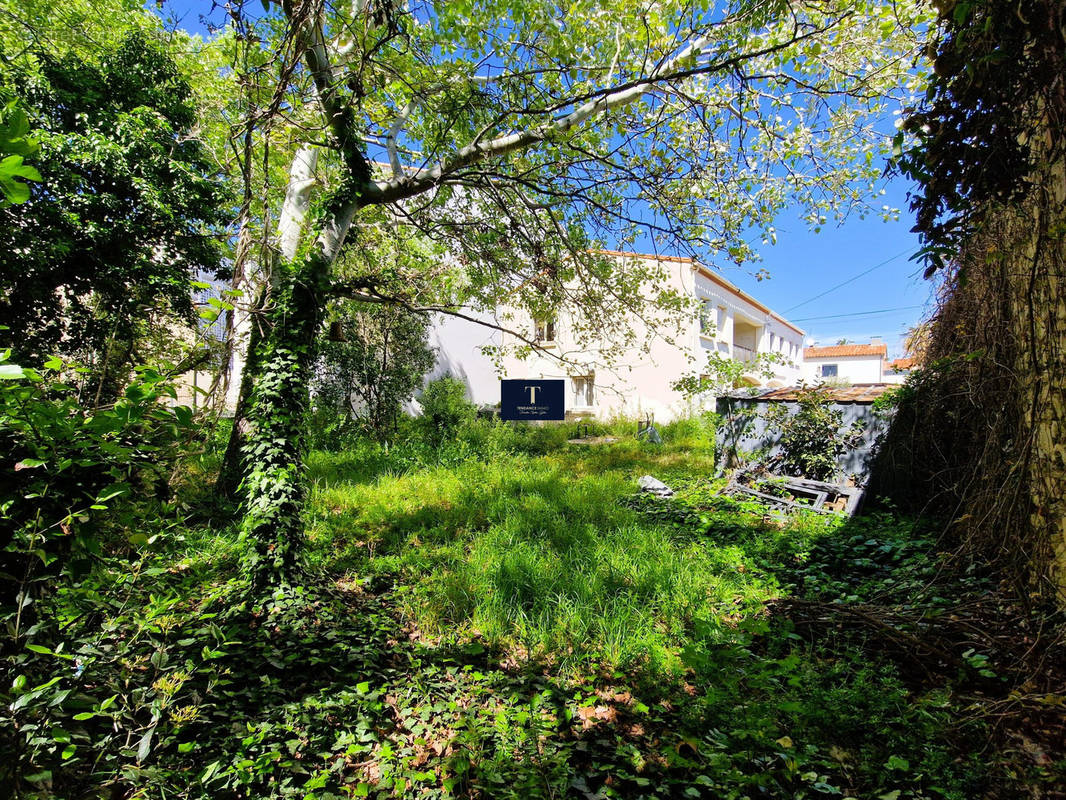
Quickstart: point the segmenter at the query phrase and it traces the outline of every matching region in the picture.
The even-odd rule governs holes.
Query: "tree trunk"
[[[277,236],[279,256],[264,264],[249,259],[246,264],[243,285],[234,287],[256,291],[255,305],[235,316],[230,345],[231,352],[226,403],[234,408],[233,425],[216,484],[216,491],[225,498],[236,499],[245,472],[242,456],[249,427],[248,415],[252,383],[253,362],[259,349],[261,329],[256,323],[272,300],[272,295],[284,270],[279,262],[295,260],[301,237],[303,224],[309,208],[311,191],[315,184],[318,159],[318,149],[306,144],[297,151],[290,166],[288,187],[279,218]]]
[[[263,311],[263,334],[253,349],[246,369],[250,391],[247,399],[248,425],[242,450],[242,460],[248,469],[243,484],[245,508],[240,537],[248,543],[244,562],[255,589],[294,583],[300,576],[303,535],[302,511],[306,490],[304,467],[304,427],[311,367],[324,309],[324,290],[331,261],[319,253],[283,268],[284,276],[271,295],[271,306]]]

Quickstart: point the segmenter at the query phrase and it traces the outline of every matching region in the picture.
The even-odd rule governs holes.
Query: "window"
[[[572,377],[573,401],[574,407],[590,407],[594,405],[594,376],[590,376]]]
[[[711,338],[714,334],[716,329],[716,324],[712,316],[714,310],[709,300],[704,300],[701,307],[700,316],[700,334]]]
[[[821,377],[838,377],[838,364],[823,364],[821,367]]]
[[[538,342],[554,342],[556,338],[556,323],[555,318],[548,318],[550,319],[536,320],[534,326],[534,340]]]

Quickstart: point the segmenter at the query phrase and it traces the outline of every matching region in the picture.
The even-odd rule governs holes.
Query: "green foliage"
[[[708,451],[713,452],[717,429],[718,415],[711,413],[703,413],[699,415],[690,416],[676,419],[658,428],[665,444],[670,445],[684,446],[695,452],[703,453]]]
[[[271,306],[258,318],[262,331],[246,368],[251,390],[247,399],[249,418],[254,421],[243,441],[240,455],[245,469],[241,488],[245,501],[240,537],[249,546],[243,563],[257,592],[272,586],[297,584],[302,572],[303,550],[303,506],[307,488],[301,462],[306,448],[306,423],[309,407],[309,381],[324,311],[315,296],[325,291],[327,261],[319,254],[311,254],[283,266],[287,274],[271,294]]]
[[[845,522],[809,513],[783,524],[766,520],[758,506],[720,498],[706,478],[711,445],[692,451],[699,423],[679,422],[662,447],[650,451],[632,439],[633,426],[600,425],[620,441],[602,446],[566,445],[577,426],[519,426],[478,419],[462,425],[449,446],[480,441],[477,457],[448,450],[449,466],[412,462],[398,471],[397,449],[364,437],[349,452],[312,455],[312,579],[251,603],[238,531],[146,519],[144,529],[173,528],[136,552],[103,550],[88,574],[41,598],[32,646],[11,653],[0,692],[6,782],[28,797],[50,798],[115,793],[186,798],[427,797],[516,798],[599,797],[887,797],[965,800],[998,789],[1008,797],[1018,783],[995,784],[986,754],[979,759],[958,743],[984,741],[984,726],[972,720],[972,698],[957,693],[956,684],[1001,669],[992,652],[959,653],[968,672],[929,684],[916,683],[875,641],[843,633],[815,636],[778,605],[792,595],[833,608],[865,608],[878,601],[936,611],[987,593],[986,580],[946,578],[929,529],[888,513]],[[663,477],[678,493],[669,501],[632,494],[636,477],[647,472]]]
[[[767,618],[763,601],[797,591],[808,597],[843,602],[920,598],[938,567],[931,540],[909,522],[886,515],[851,524],[813,514],[797,517],[784,526],[764,519],[761,507],[720,498],[699,474],[708,463],[698,458],[677,467],[682,451],[669,444],[651,454],[629,438],[611,446],[558,448],[544,458],[500,453],[485,462],[413,468],[396,477],[384,463],[365,473],[339,455],[315,462],[317,514],[311,537],[327,562],[370,577],[370,585],[400,584],[397,598],[423,638],[448,651],[529,662],[529,674],[562,675],[583,691],[556,701],[569,711],[543,709],[536,691],[519,695],[531,708],[505,701],[490,740],[471,712],[462,741],[471,764],[463,767],[465,789],[503,797],[512,783],[528,796],[550,796],[578,772],[587,790],[639,797],[652,785],[669,795],[740,797],[757,789],[768,796],[892,794],[926,796],[931,782],[960,800],[978,783],[979,768],[950,752],[943,699],[914,697],[893,666],[849,639],[834,649],[806,644],[786,619]],[[673,501],[630,495],[635,477],[646,472],[662,476],[679,491]],[[525,750],[527,735],[544,737],[534,756]],[[511,715],[524,709],[532,715],[516,730]],[[627,733],[635,725],[656,743]],[[521,755],[501,760],[499,746]],[[534,710],[549,716],[540,728]],[[526,785],[534,773],[542,783]]]
[[[25,112],[14,99],[8,99],[6,91],[0,88],[0,195],[0,208],[26,202],[30,196],[30,190],[25,181],[41,181],[40,173],[34,167],[24,163],[24,159],[37,153],[38,143],[28,136],[30,129],[29,122]]]
[[[418,397],[422,412],[421,418],[428,440],[435,446],[454,438],[461,426],[473,419],[476,413],[476,406],[467,399],[466,386],[461,380],[446,376],[429,382]]]
[[[78,387],[68,381],[82,371],[54,357],[39,370],[10,364],[7,352],[0,353],[0,537],[0,617],[9,636],[0,650],[4,717],[0,722],[0,745],[8,755],[0,769],[0,783],[30,797],[51,796],[45,789],[53,771],[85,758],[85,743],[101,744],[84,733],[86,727],[106,725],[118,712],[117,691],[108,696],[74,691],[72,684],[81,676],[90,651],[80,648],[89,642],[61,629],[72,621],[56,608],[63,595],[71,591],[83,606],[78,614],[107,604],[84,579],[95,563],[115,556],[136,562],[166,528],[160,520],[174,513],[168,480],[192,433],[192,413],[188,408],[168,405],[175,391],[163,374],[142,367],[115,404],[90,411],[82,404]]]
[[[749,457],[740,451],[739,443],[753,427],[758,417],[757,409],[736,396],[742,393],[752,375],[768,380],[774,377],[776,367],[788,363],[782,353],[759,353],[750,361],[745,362],[734,360],[714,352],[709,354],[703,372],[686,375],[672,384],[672,388],[690,399],[705,403],[710,401],[723,410],[720,417],[714,414],[715,429],[720,432],[724,443],[723,466],[729,468],[740,466]]]
[[[221,249],[212,234],[224,222],[224,194],[213,178],[216,170],[192,132],[195,121],[189,87],[162,46],[138,33],[90,61],[72,54],[54,55],[32,44],[19,60],[4,60],[0,75],[28,116],[40,149],[33,159],[43,178],[23,203],[0,209],[0,322],[19,334],[7,342],[19,358],[37,360],[59,352],[111,373],[117,390],[131,360],[137,325],[152,309],[192,318],[188,282],[191,271],[218,269]]]
[[[312,390],[319,408],[316,423],[327,425],[327,431],[311,431],[317,441],[325,441],[322,434],[337,427],[338,421],[330,422],[330,415],[339,416],[341,429],[353,419],[380,440],[384,440],[394,428],[403,403],[410,399],[435,361],[435,355],[427,342],[428,319],[399,307],[349,302],[341,305],[331,326],[339,326],[345,341],[322,340]]]
[[[750,361],[739,361],[724,356],[716,352],[708,354],[706,365],[701,373],[694,373],[686,375],[671,384],[671,388],[689,398],[714,397],[748,385],[745,376],[753,375],[768,380],[775,376],[775,367],[788,363],[783,353],[758,352]]]
[[[791,413],[782,403],[770,410],[767,423],[780,431],[778,443],[781,449],[782,466],[786,472],[821,480],[832,478],[838,471],[837,458],[862,439],[863,427],[860,420],[845,430],[843,424],[843,411],[832,408],[832,396],[817,387],[805,387],[797,392],[798,411]]]
[[[1024,14],[995,2],[969,1],[941,4],[934,37],[925,50],[933,68],[928,89],[919,108],[904,120],[903,130],[896,136],[897,169],[921,187],[911,197],[928,277],[956,258],[966,240],[981,226],[981,218],[992,205],[1016,201],[1027,195],[1035,184],[1030,180],[1047,132],[1059,130],[1053,118],[1062,111],[1062,101],[1055,88],[1066,67],[1061,31],[1045,20],[1057,18],[1062,10],[1054,0],[1028,2]],[[1050,147],[1058,152],[1061,144]]]
[[[81,402],[79,387],[65,381],[78,370],[54,357],[40,370],[23,368],[7,361],[8,353],[0,353],[0,439],[3,443],[3,480],[0,486],[0,517],[3,521],[2,567],[8,589],[0,601],[7,608],[15,601],[15,592],[24,604],[33,596],[52,590],[57,575],[72,565],[84,572],[89,558],[100,554],[108,526],[102,523],[99,512],[106,512],[112,526],[125,533],[130,545],[141,545],[148,539],[137,524],[129,503],[135,498],[166,497],[169,474],[189,434],[192,418],[189,408],[162,404],[174,396],[174,389],[164,376],[151,368],[142,368],[116,404],[91,411]]]

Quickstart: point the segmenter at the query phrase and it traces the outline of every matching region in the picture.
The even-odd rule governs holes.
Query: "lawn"
[[[617,444],[567,445],[565,429],[521,430],[481,422],[458,441],[437,449],[356,441],[337,452],[312,453],[308,582],[260,606],[247,606],[236,567],[241,545],[231,528],[212,524],[209,504],[174,507],[185,526],[165,531],[137,556],[102,555],[86,588],[55,598],[55,612],[73,644],[64,651],[29,652],[20,680],[20,714],[38,730],[21,741],[43,768],[31,783],[45,796],[189,797],[762,798],[970,798],[1053,781],[1061,764],[1008,764],[995,751],[989,718],[973,711],[974,693],[1005,694],[1006,680],[982,652],[941,654],[908,646],[920,631],[916,623],[988,593],[982,577],[944,570],[930,529],[884,510],[850,521],[809,514],[778,520],[759,507],[718,497],[710,434],[695,422],[667,428],[660,447],[621,434]],[[669,501],[636,494],[636,479],[649,472],[678,490]]]

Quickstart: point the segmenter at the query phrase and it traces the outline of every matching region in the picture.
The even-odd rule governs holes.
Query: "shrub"
[[[428,442],[437,448],[445,441],[455,438],[461,426],[475,418],[477,407],[466,398],[466,386],[458,379],[446,376],[429,382],[419,398],[422,409],[422,425]]]
[[[705,413],[700,415],[681,418],[666,424],[660,429],[663,440],[668,444],[683,444],[689,447],[713,446],[716,432],[715,415],[710,413]]]
[[[79,389],[62,378],[79,372],[55,357],[39,371],[8,363],[9,352],[0,353],[0,618],[10,636],[0,644],[0,674],[7,676],[0,688],[0,750],[6,754],[0,765],[0,787],[38,788],[49,781],[53,770],[78,758],[89,738],[87,718],[104,720],[110,701],[73,691],[89,653],[96,653],[87,642],[73,639],[69,627],[78,617],[62,619],[57,609],[68,596],[93,598],[90,616],[111,609],[112,598],[92,582],[90,567],[118,551],[123,557],[152,542],[152,533],[162,529],[163,509],[175,509],[169,500],[171,475],[193,434],[191,409],[182,406],[168,407],[162,403],[176,393],[164,374],[142,367],[116,403],[88,409],[79,402]]]
[[[837,457],[856,444],[856,440],[861,436],[861,423],[856,422],[847,430],[843,430],[843,411],[832,409],[830,396],[816,388],[804,388],[797,393],[798,412],[789,416],[782,405],[774,409],[778,413],[769,422],[778,424],[781,433],[779,441],[783,468],[788,472],[823,480],[831,477],[838,471]]]
[[[24,594],[29,586],[52,582],[71,561],[90,556],[101,547],[99,512],[111,511],[137,497],[166,497],[171,470],[191,429],[192,413],[186,406],[166,407],[159,401],[176,393],[164,376],[150,368],[141,368],[117,403],[93,410],[80,404],[78,387],[64,382],[62,374],[75,372],[65,363],[54,357],[39,371],[7,363],[8,352],[0,353],[0,446],[3,479],[0,518],[4,532],[0,539],[0,572],[13,577],[12,595],[5,591],[0,603],[7,606],[16,591]]]
[[[325,429],[325,443],[335,444],[353,430],[363,426],[381,442],[393,431],[403,403],[410,399],[435,360],[434,350],[428,345],[428,323],[426,319],[405,309],[348,302],[339,309],[336,324],[344,333],[343,341],[327,340],[322,342],[316,369],[314,390],[320,407],[314,418],[314,430]]]

